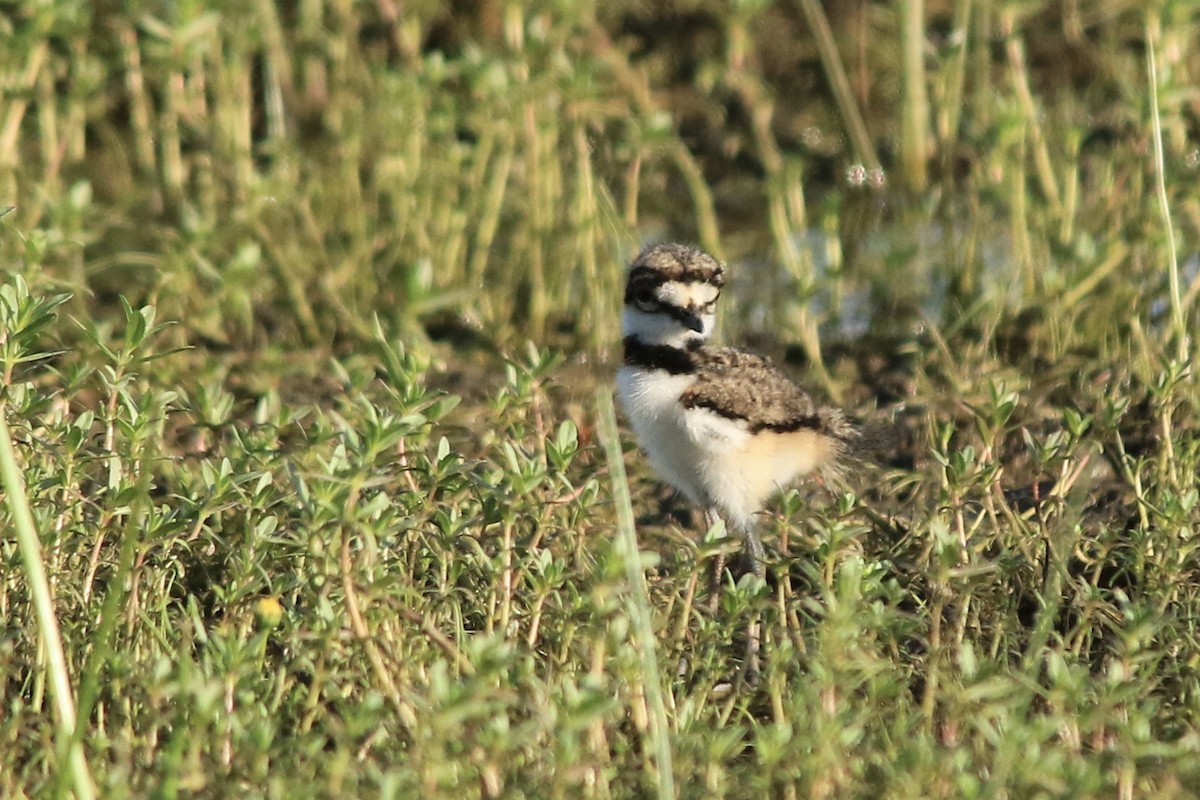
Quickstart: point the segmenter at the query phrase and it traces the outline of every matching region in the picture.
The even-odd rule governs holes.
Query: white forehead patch
[[[715,300],[719,294],[720,289],[710,283],[692,281],[688,282],[674,281],[669,281],[658,287],[656,293],[660,302],[681,308],[691,307],[696,308],[702,307]]]

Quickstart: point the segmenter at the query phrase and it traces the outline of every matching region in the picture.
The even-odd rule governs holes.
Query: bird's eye
[[[658,304],[656,295],[652,287],[647,286],[636,289],[634,293],[634,299],[637,305],[644,310],[649,310],[655,308]]]

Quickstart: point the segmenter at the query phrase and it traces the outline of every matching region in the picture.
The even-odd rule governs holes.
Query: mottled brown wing
[[[767,360],[753,354],[726,348],[706,348],[697,354],[697,380],[681,395],[681,402],[687,408],[704,408],[731,419],[745,419],[752,431],[767,430],[783,432],[805,429],[816,430],[841,439],[846,437],[852,429],[836,409],[819,408],[811,397]]]

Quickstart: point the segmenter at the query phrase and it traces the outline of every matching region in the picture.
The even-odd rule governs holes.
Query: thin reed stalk
[[[1007,7],[1001,15],[1001,28],[1004,35],[1012,85],[1028,129],[1030,144],[1032,148],[1038,182],[1054,216],[1060,216],[1062,207],[1061,194],[1054,172],[1046,137],[1030,84],[1023,43],[1016,33],[1015,10]]]
[[[910,189],[915,192],[924,192],[928,182],[928,151],[929,105],[925,81],[924,52],[925,30],[923,0],[900,0],[900,11],[902,19],[903,77],[902,125],[901,144],[901,161],[905,178]]]
[[[18,465],[6,416],[8,406],[0,400],[0,477],[21,554],[44,649],[48,659],[53,701],[56,713],[58,740],[65,750],[76,798],[87,800],[96,797],[96,792],[80,741],[75,736],[77,721],[72,687],[52,593],[42,557],[40,541],[26,493],[24,480]]]
[[[1147,21],[1145,31],[1154,152],[1155,174],[1155,190],[1167,240],[1168,261],[1167,265],[1171,308],[1171,326],[1176,349],[1175,357],[1181,364],[1189,361],[1190,343],[1184,304],[1182,299],[1177,248],[1165,181],[1165,162],[1162,138],[1162,128],[1158,97],[1159,90],[1156,61],[1156,44],[1159,34],[1158,20],[1152,15]]]
[[[642,569],[632,507],[611,394],[609,388],[601,387],[595,394],[600,439],[603,443],[612,487],[613,500],[616,512],[617,540],[624,564],[629,592],[627,606],[638,642],[637,649],[641,662],[645,699],[649,706],[650,743],[654,758],[654,774],[659,800],[674,800],[675,793],[670,736],[657,653],[657,643],[653,628],[649,594]]]
[[[858,159],[870,173],[881,173],[881,164],[855,98],[828,21],[819,0],[799,0],[800,6],[810,26],[826,76],[829,81],[834,98]]]

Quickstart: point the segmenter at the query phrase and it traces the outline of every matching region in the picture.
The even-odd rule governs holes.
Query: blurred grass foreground
[[[0,672],[0,797],[161,797],[1200,797],[1200,449],[1195,349],[1200,272],[1200,8],[1190,2],[945,0],[574,2],[13,0],[0,11]],[[788,492],[764,519],[769,579],[729,585],[712,611],[704,577],[720,550],[656,480],[607,414],[625,264],[645,241],[696,241],[731,266],[722,338],[772,354],[818,390],[896,433],[884,463],[837,485]],[[738,632],[751,614],[763,617],[764,678],[756,689],[719,692],[739,663]]]

